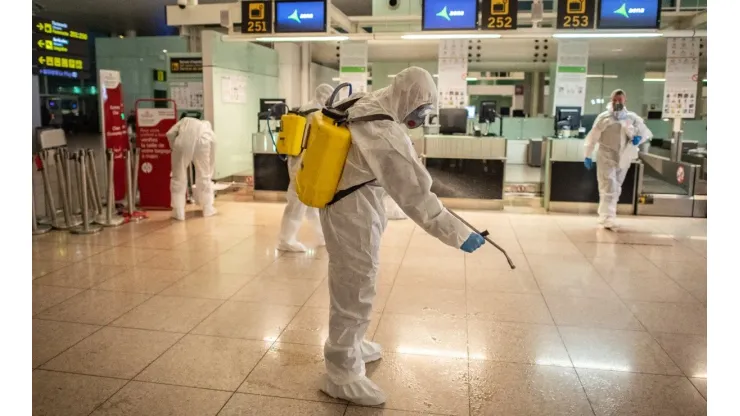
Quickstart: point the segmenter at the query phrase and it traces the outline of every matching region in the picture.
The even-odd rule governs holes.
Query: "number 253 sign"
[[[516,30],[517,26],[518,4],[518,0],[483,0],[481,6],[482,28],[489,30]]]
[[[558,0],[557,15],[557,29],[592,29],[594,25],[595,6],[596,0]]]

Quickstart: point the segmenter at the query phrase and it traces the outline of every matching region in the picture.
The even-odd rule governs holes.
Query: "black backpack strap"
[[[291,111],[291,112],[300,116],[306,117],[312,113],[313,113],[320,110],[319,108],[313,108],[303,111],[295,110],[297,111]]]
[[[372,114],[370,115],[362,116],[354,118],[348,119],[347,123],[359,122],[380,121],[386,120],[389,121],[394,121],[393,117],[387,114]]]
[[[330,206],[338,202],[342,199],[358,190],[371,182],[376,181],[373,179],[368,181],[355,185],[345,189],[338,191],[333,198],[326,206]]]

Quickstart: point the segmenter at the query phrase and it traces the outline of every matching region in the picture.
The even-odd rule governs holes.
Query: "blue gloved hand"
[[[591,158],[587,157],[584,161],[584,166],[589,170],[591,170],[593,167],[593,161]]]
[[[639,144],[642,139],[642,137],[640,136],[634,136],[633,135],[632,144],[636,146],[639,145]]]
[[[473,232],[460,247],[461,250],[467,253],[471,253],[482,246],[485,242],[485,239],[480,234]]]

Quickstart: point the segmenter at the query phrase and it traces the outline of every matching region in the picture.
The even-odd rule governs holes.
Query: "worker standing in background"
[[[605,229],[614,230],[616,226],[615,222],[617,211],[617,206],[625,177],[631,164],[638,156],[638,146],[652,138],[652,134],[640,116],[626,109],[626,95],[623,90],[617,89],[611,93],[611,100],[607,107],[607,111],[599,114],[585,140],[585,158],[584,163],[587,169],[592,169],[593,165],[592,154],[596,145],[599,144],[596,157],[597,167],[597,175],[600,199],[598,208],[599,222]]]
[[[328,395],[362,405],[379,405],[386,401],[385,393],[366,376],[365,363],[381,359],[381,346],[364,339],[370,320],[375,292],[381,238],[387,224],[383,202],[386,192],[417,225],[446,244],[469,253],[484,245],[484,238],[471,230],[446,210],[431,189],[432,179],[418,158],[401,124],[413,129],[422,126],[426,116],[437,104],[437,90],[432,76],[424,69],[412,67],[399,72],[389,86],[363,96],[348,111],[350,120],[372,115],[389,115],[392,120],[349,123],[351,143],[339,183],[337,195],[343,195],[320,212],[329,259],[328,281],[330,297],[330,311],[328,335],[324,348],[327,376],[320,389]]]
[[[319,245],[324,246],[324,239],[319,216],[318,209],[308,207],[300,202],[296,193],[295,186],[295,178],[301,162],[301,155],[297,156],[288,156],[287,162],[290,181],[286,196],[287,202],[282,218],[278,244],[278,250],[294,252],[305,252],[306,248],[302,243],[298,242],[296,238],[304,216],[308,219],[319,238]],[[315,91],[314,99],[300,108],[299,111],[304,112],[314,109],[320,110],[324,105],[326,101],[333,92],[334,88],[327,84],[320,84]]]
[[[214,197],[214,191],[212,181],[215,165],[215,135],[209,122],[190,117],[183,114],[180,119],[166,134],[172,151],[172,174],[170,187],[171,191],[172,218],[179,220],[185,220],[186,191],[188,182],[187,170],[191,163],[195,164],[196,178],[195,200],[202,208],[204,217],[214,216],[217,212],[213,205]]]

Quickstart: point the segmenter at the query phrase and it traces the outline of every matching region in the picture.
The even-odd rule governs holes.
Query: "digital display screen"
[[[597,27],[600,29],[655,29],[659,28],[660,16],[660,0],[600,0],[599,15]]]
[[[478,0],[424,0],[422,6],[422,30],[473,30],[477,28]]]
[[[275,33],[289,33],[326,32],[326,3],[323,1],[279,1],[275,3]]]

